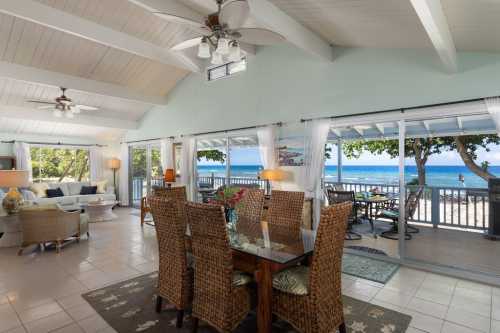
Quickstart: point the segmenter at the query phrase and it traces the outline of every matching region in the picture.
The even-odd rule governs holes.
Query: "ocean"
[[[463,166],[426,166],[427,185],[431,186],[454,187],[462,187],[463,185],[458,179],[459,174],[465,175],[465,187],[486,188],[488,183],[469,171],[467,167]],[[383,166],[357,166],[347,165],[342,168],[343,182],[378,184],[398,184],[398,166],[387,165]],[[263,166],[253,165],[232,165],[230,174],[234,177],[256,177]],[[221,177],[225,177],[225,166],[217,165],[198,165],[198,174],[201,176],[210,176],[213,172],[215,176]],[[337,166],[325,166],[325,176],[326,180],[337,181]],[[409,181],[417,176],[417,171],[415,166],[406,166],[405,171],[405,178]],[[500,166],[490,166],[490,172],[500,177]]]

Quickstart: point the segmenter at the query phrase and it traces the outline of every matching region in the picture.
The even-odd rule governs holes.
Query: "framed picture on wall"
[[[295,136],[291,137],[280,138],[278,142],[278,146],[279,166],[304,166],[304,138],[299,136]]]

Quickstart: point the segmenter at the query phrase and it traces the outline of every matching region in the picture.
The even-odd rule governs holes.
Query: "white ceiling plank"
[[[30,0],[4,0],[0,2],[0,12],[58,30],[114,48],[166,64],[189,70],[195,72],[199,72],[201,67],[198,61],[190,58],[182,53],[174,53],[169,50],[124,33],[109,28],[96,23],[40,3]]]
[[[176,0],[127,0],[151,12],[159,12],[171,14],[178,16],[180,20],[184,19],[197,22],[204,23],[205,19],[203,15],[195,11],[189,7]]]
[[[325,61],[333,61],[333,51],[330,45],[320,37],[283,12],[283,11],[267,0],[248,0],[248,2],[252,16],[260,23],[268,27],[272,30],[279,33],[285,37],[287,41],[309,53],[314,55]]]
[[[26,66],[0,61],[0,77],[4,77],[27,82],[31,82],[58,87],[66,87],[70,89],[91,93],[103,96],[110,96],[122,99],[135,101],[155,105],[165,105],[167,101],[166,97],[156,96],[150,96],[139,94],[132,90],[122,86],[107,83],[64,74]]]
[[[39,110],[28,108],[9,105],[0,105],[0,117],[8,117],[14,119],[35,120],[47,122],[64,123],[95,126],[103,127],[130,130],[139,128],[139,122],[131,121],[121,119],[92,116],[88,116],[81,114],[76,115],[75,118],[70,119],[62,117],[63,118],[57,118],[53,116],[51,111],[43,110]]]
[[[450,29],[440,0],[410,0],[433,45],[437,52],[446,70],[450,73],[456,73],[458,70],[458,66],[457,53]]]

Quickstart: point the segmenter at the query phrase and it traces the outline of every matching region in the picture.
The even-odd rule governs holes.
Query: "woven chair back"
[[[273,225],[285,227],[299,232],[302,225],[302,219],[304,203],[304,192],[286,191],[273,190],[272,192],[267,219],[268,223]]]

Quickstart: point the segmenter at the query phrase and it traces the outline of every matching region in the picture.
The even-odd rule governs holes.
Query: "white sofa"
[[[49,188],[54,189],[60,188],[65,196],[49,198],[45,197],[36,197],[32,191],[28,196],[32,196],[34,202],[41,205],[50,204],[71,205],[78,204],[87,203],[91,201],[96,201],[100,199],[108,201],[109,200],[116,200],[116,196],[115,194],[114,187],[107,185],[105,193],[92,195],[81,195],[80,193],[83,186],[90,186],[90,182],[66,182],[62,183],[48,183]],[[27,197],[25,192],[25,199]]]

